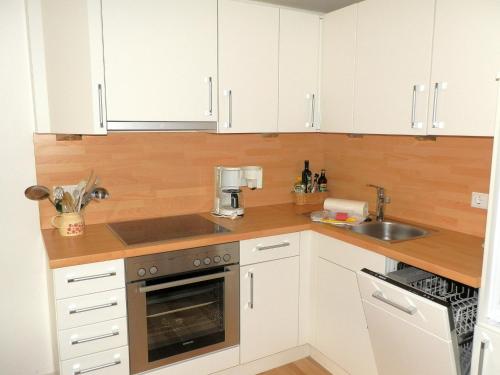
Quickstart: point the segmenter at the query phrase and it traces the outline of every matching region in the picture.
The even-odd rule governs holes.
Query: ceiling
[[[353,4],[362,0],[257,0],[259,1],[291,7],[305,9],[314,11],[327,13],[332,11]]]

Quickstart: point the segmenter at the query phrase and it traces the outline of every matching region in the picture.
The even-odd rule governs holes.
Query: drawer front
[[[127,345],[127,318],[121,318],[61,331],[58,332],[59,346],[59,351],[60,359],[64,360],[118,347]]]
[[[61,362],[60,367],[60,375],[81,375],[85,374],[98,375],[129,375],[129,363],[128,346],[118,348],[90,355],[84,356]]]
[[[125,288],[119,289],[59,300],[56,301],[57,319],[57,326],[58,330],[62,330],[90,324],[113,319],[124,317],[126,316],[126,297]]]
[[[107,290],[125,288],[124,273],[124,263],[123,259],[119,259],[110,261],[67,267],[54,270],[54,278],[55,298],[59,299],[94,293]]]
[[[435,335],[447,341],[451,340],[451,329],[449,317],[448,308],[440,303],[431,300],[398,286],[392,284],[359,270],[358,275],[358,281],[362,297],[362,299],[394,316]]]
[[[264,237],[248,240],[240,241],[240,264],[243,265],[256,263],[299,255],[300,243],[300,233],[296,232],[282,235]]]

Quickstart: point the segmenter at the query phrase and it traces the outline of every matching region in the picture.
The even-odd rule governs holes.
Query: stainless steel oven
[[[229,243],[138,257],[127,258],[125,262],[126,268],[129,343],[131,373],[134,374],[210,352],[239,344],[239,242]]]

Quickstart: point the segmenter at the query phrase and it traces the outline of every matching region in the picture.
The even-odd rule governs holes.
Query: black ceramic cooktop
[[[231,231],[218,224],[212,222],[199,215],[184,215],[170,217],[156,218],[130,221],[111,223],[107,225],[127,246],[154,242],[158,242],[176,239],[212,234],[222,233]]]

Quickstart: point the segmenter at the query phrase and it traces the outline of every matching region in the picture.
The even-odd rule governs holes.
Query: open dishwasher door
[[[475,298],[475,309],[477,309],[477,291],[473,289],[416,269],[424,273],[426,279],[410,285],[366,269],[358,271],[358,280],[370,338],[379,375],[467,375],[470,371],[470,356],[472,331],[475,317],[464,323],[459,320],[461,314],[471,314],[467,307],[455,317],[455,309],[453,302],[466,300],[465,295]],[[463,325],[471,325],[470,332],[465,332]],[[451,300],[446,298],[455,293]]]

